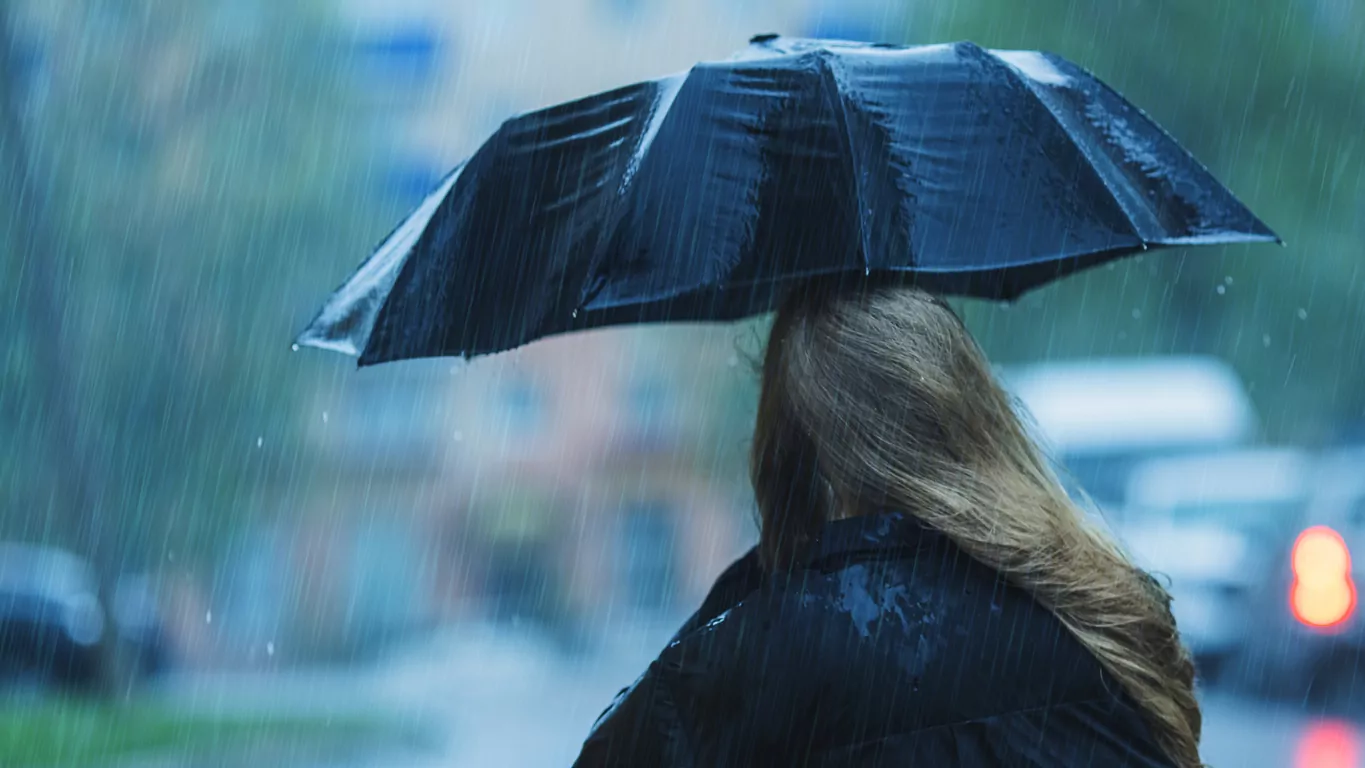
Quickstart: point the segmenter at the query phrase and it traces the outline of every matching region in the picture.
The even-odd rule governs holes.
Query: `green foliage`
[[[357,749],[399,746],[413,738],[382,722],[356,718],[193,715],[139,702],[114,705],[68,700],[46,700],[6,705],[0,711],[0,764],[17,768],[77,767],[118,764],[135,758],[155,762],[172,756],[177,764],[207,759],[218,765],[277,764],[307,759],[310,754],[354,755]]]

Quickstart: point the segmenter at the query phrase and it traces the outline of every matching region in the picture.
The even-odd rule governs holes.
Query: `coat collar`
[[[933,535],[933,531],[911,515],[895,511],[838,520],[825,524],[797,562],[799,568],[811,568],[859,554],[913,550],[925,537]],[[725,570],[717,580],[694,619],[700,618],[702,623],[732,605],[757,588],[770,574],[764,573],[756,546]]]
[[[823,561],[844,558],[850,555],[896,550],[913,549],[920,540],[930,532],[918,519],[899,511],[887,511],[874,514],[842,519],[826,523],[808,548],[802,561],[806,567],[814,567]]]
[[[900,512],[889,511],[876,514],[844,519],[825,524],[798,562],[798,567],[808,569],[818,567],[825,563],[836,562],[858,554],[914,550],[919,542],[933,533],[914,517]],[[755,591],[771,576],[761,567],[756,546],[725,570],[717,580],[699,609],[680,629],[675,639],[699,628]]]

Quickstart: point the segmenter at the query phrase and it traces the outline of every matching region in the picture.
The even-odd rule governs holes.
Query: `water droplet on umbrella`
[[[1224,285],[1218,285],[1216,289],[1216,294],[1222,295],[1226,293],[1226,289]]]
[[[297,343],[295,343],[291,345],[291,351],[296,352],[298,351],[300,347]]]
[[[1299,308],[1297,311],[1297,315],[1298,319],[1302,320],[1306,320],[1308,315],[1306,308]]]

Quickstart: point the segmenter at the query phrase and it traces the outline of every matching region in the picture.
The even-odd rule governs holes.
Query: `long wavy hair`
[[[967,553],[1032,594],[1099,660],[1138,706],[1159,744],[1179,767],[1199,766],[1201,711],[1194,695],[1194,664],[1179,638],[1166,591],[1142,570],[1069,498],[1027,431],[968,330],[947,304],[914,287],[881,285],[858,291],[795,290],[774,318],[762,366],[762,383],[750,468],[761,520],[760,555],[767,568],[787,568],[824,522],[888,507],[903,509],[951,539]]]

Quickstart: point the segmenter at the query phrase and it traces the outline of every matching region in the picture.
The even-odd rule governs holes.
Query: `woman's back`
[[[1160,765],[1197,766],[1201,720],[1190,657],[1180,640],[1165,592],[1084,514],[1062,489],[965,326],[945,303],[910,286],[867,284],[854,291],[827,285],[792,291],[775,319],[764,358],[750,469],[761,526],[756,554],[727,573],[697,618],[605,720],[585,751],[585,765]]]
[[[910,517],[892,513],[828,523],[795,570],[766,578],[748,556],[722,575],[708,600],[645,676],[605,714],[587,743],[578,765],[1039,766],[1165,766],[1170,764],[1119,687],[1049,611]]]

